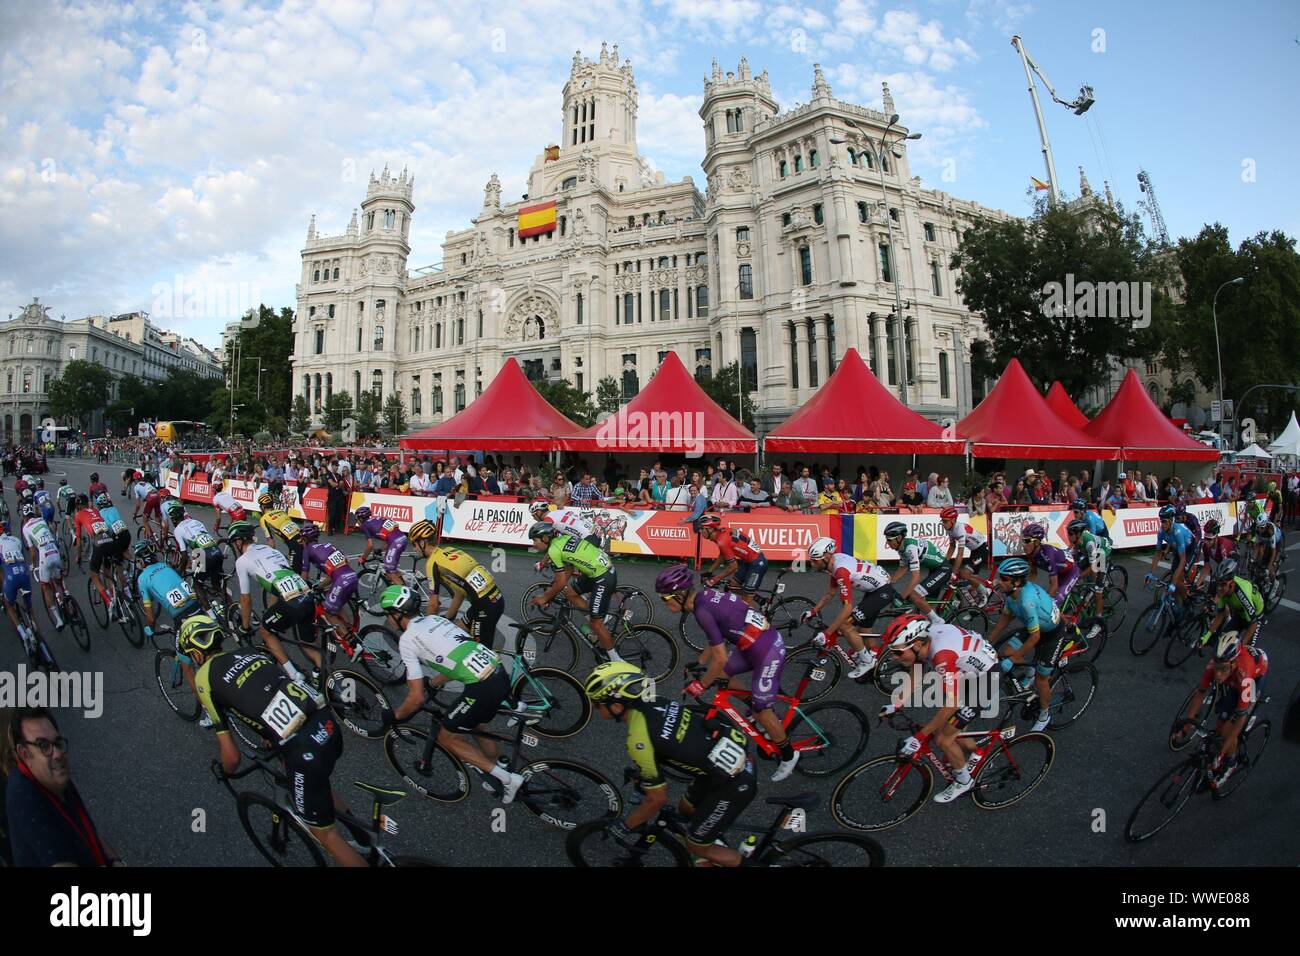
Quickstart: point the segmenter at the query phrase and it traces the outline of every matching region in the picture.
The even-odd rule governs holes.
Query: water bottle
[[[752,856],[756,849],[758,840],[757,836],[752,834],[746,837],[744,841],[738,849],[741,857],[746,858]]]

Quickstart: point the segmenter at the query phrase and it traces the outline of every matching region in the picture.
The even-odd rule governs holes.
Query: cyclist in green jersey
[[[891,578],[891,584],[895,585],[901,600],[909,600],[922,613],[927,615],[933,624],[943,623],[943,619],[936,613],[927,601],[928,597],[942,594],[947,587],[951,576],[951,566],[947,564],[944,556],[932,542],[907,537],[907,526],[902,522],[895,521],[886,526],[884,533],[887,546],[900,554],[899,568]],[[905,586],[896,586],[905,576],[909,576]]]
[[[1080,578],[1086,578],[1099,588],[1104,586],[1111,552],[1111,543],[1087,530],[1086,520],[1075,518],[1068,523],[1067,530],[1071,555],[1076,564],[1081,570]],[[1103,608],[1103,592],[1099,589],[1095,597],[1094,606],[1094,614],[1101,615]]]
[[[588,611],[590,629],[596,636],[608,659],[615,662],[623,660],[614,649],[613,639],[604,621],[607,606],[617,587],[617,576],[610,557],[598,546],[575,536],[558,533],[556,525],[544,521],[533,523],[528,532],[535,549],[545,553],[555,573],[554,582],[545,592],[532,600],[533,605],[544,608],[577,576],[570,593],[566,595],[574,606]],[[590,600],[583,598],[584,594],[590,594]]]
[[[311,645],[316,637],[313,625],[315,612],[315,596],[307,582],[289,566],[287,558],[280,552],[265,545],[254,543],[254,528],[249,522],[235,521],[228,528],[228,538],[237,553],[235,573],[240,589],[240,611],[242,627],[248,632],[251,624],[252,590],[256,586],[268,593],[268,603],[261,622],[261,634],[268,650],[289,676],[306,684],[302,674],[288,657],[277,635],[292,628],[303,651],[317,669],[321,662],[320,653]]]
[[[419,616],[421,602],[417,594],[403,585],[390,585],[381,596],[380,605],[391,624],[401,632],[399,650],[406,669],[408,690],[405,699],[395,709],[382,711],[385,724],[391,728],[417,714],[426,700],[426,680],[436,688],[450,681],[460,682],[465,688],[440,721],[437,743],[497,782],[504,804],[512,802],[526,778],[497,764],[497,747],[493,740],[468,736],[473,729],[484,729],[502,708],[511,708],[509,675],[495,652],[474,640],[456,623],[439,615]]]
[[[1237,565],[1235,559],[1227,558],[1217,568],[1214,575],[1216,586],[1215,605],[1217,612],[1208,629],[1201,637],[1201,646],[1207,645],[1213,636],[1222,633],[1227,623],[1226,631],[1238,631],[1242,645],[1253,647],[1257,644],[1258,631],[1264,615],[1264,597],[1249,580],[1236,575]]]

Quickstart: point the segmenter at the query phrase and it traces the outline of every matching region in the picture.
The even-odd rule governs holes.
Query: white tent
[[[1273,456],[1256,443],[1253,443],[1249,446],[1236,453],[1236,458],[1254,458],[1258,459],[1271,460]]]
[[[1293,411],[1290,421],[1280,436],[1269,445],[1269,450],[1275,454],[1279,455],[1300,456],[1300,424],[1297,420],[1295,412]]]

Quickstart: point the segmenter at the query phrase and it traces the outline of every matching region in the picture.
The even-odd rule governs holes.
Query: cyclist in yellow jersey
[[[454,621],[463,603],[469,601],[469,608],[465,615],[465,627],[475,641],[496,648],[496,626],[504,611],[504,598],[492,575],[469,554],[457,548],[436,546],[437,531],[429,520],[420,520],[413,524],[407,535],[421,556],[427,558],[426,574],[429,584],[428,615],[440,613],[441,602],[438,591],[440,585],[445,585],[452,596],[450,604],[442,614],[446,619]]]
[[[261,510],[259,521],[267,544],[275,548],[275,540],[283,542],[289,552],[291,567],[301,567],[303,543],[298,524],[282,509],[273,507],[274,500],[269,493],[263,492],[257,500]]]
[[[614,641],[604,621],[608,603],[617,588],[617,576],[610,557],[597,546],[574,536],[559,534],[555,525],[544,521],[534,523],[529,530],[529,536],[535,549],[546,554],[549,563],[555,573],[554,581],[548,589],[531,602],[536,606],[544,608],[562,591],[569,588],[566,597],[578,608],[587,610],[589,626],[610,661],[621,662],[621,658],[614,649]],[[569,587],[576,572],[577,580]],[[583,594],[591,594],[590,599],[583,598]]]

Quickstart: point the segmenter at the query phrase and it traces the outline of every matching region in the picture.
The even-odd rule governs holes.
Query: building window
[[[881,243],[879,246],[879,256],[881,275],[881,280],[888,282],[892,281],[892,274],[891,251],[888,243]]]
[[[789,227],[791,223],[791,213],[787,212],[782,214],[782,223],[783,227]]]
[[[441,414],[443,410],[443,400],[441,386],[435,383],[431,393],[431,413],[436,414]]]
[[[1155,374],[1158,370],[1159,366],[1157,361],[1153,360],[1147,360],[1145,364],[1146,370],[1148,374]]]
[[[666,321],[671,318],[670,307],[670,299],[669,290],[665,289],[661,289],[659,293],[659,321]]]
[[[881,156],[881,162],[882,168],[885,173],[890,173],[891,171],[889,160],[888,156],[882,151]]]
[[[833,316],[827,315],[826,318],[827,347],[828,363],[828,376],[834,373],[837,365],[836,358],[837,354],[835,330],[835,322]]]
[[[435,334],[435,349],[441,349],[443,344],[443,327],[441,322],[436,323],[434,328]]]
[[[788,166],[786,160],[781,160],[779,164],[779,174],[780,178],[785,178],[788,174]]]
[[[746,263],[739,266],[739,299],[753,299],[752,271],[752,267]]]
[[[857,206],[858,216],[860,223],[866,223],[868,219],[867,203],[863,201],[858,201]]]
[[[786,324],[789,334],[790,370],[791,387],[796,390],[800,387],[798,371],[798,363],[797,340],[794,322]]]
[[[578,180],[576,176],[572,176],[563,180],[560,189],[563,191],[575,188]]]
[[[395,227],[396,221],[396,215],[394,210],[389,209],[384,211],[384,229],[391,229]]]
[[[896,223],[900,222],[900,217],[899,210],[894,207],[890,207],[889,212],[890,218]]]
[[[707,286],[703,286],[696,287],[696,315],[699,317],[707,317],[709,307]]]
[[[313,273],[313,282],[320,282],[320,269],[316,268]]]
[[[455,386],[454,393],[455,407],[455,411],[459,412],[464,410],[466,402],[465,386],[463,382],[458,382]]]
[[[482,310],[481,309],[477,311],[476,337],[482,338],[484,333],[484,319]]]
[[[315,346],[314,350],[315,354],[319,355],[323,353],[323,344],[324,334],[323,329],[317,329],[315,332]]]
[[[13,385],[14,375],[12,371],[7,372],[7,380],[6,393],[13,393]]]
[[[931,270],[932,290],[933,294],[937,296],[942,294],[940,271],[940,263],[937,261],[931,261]]]
[[[813,280],[812,259],[810,246],[801,246],[799,250],[801,279],[801,284],[806,285],[812,284]]]
[[[796,154],[794,158],[794,172],[797,173],[802,172],[803,168],[803,160],[801,154]]]
[[[750,239],[750,231],[748,226],[744,226],[736,228],[736,242],[748,242]]]
[[[950,379],[948,354],[942,351],[939,355],[939,372],[941,397],[945,399],[950,398]]]
[[[670,267],[670,259],[665,256],[659,258],[658,263],[658,268],[662,269],[666,269]]]
[[[711,349],[707,348],[695,349],[695,376],[698,381],[708,381],[712,379],[711,356]]]
[[[929,222],[923,224],[924,237],[926,241],[933,242],[935,241],[936,237],[935,229],[933,223],[927,223]]]
[[[377,325],[375,329],[373,345],[375,351],[382,351],[384,347],[384,327],[381,325]]]
[[[636,355],[632,353],[627,353],[622,356],[623,371],[622,376],[622,398],[625,403],[639,393],[639,385],[636,367]]]
[[[69,346],[69,360],[76,360],[77,356],[77,346]],[[12,350],[12,341],[11,343],[11,352]]]
[[[584,322],[584,310],[583,293],[577,293],[576,298],[576,323],[581,326]]]
[[[817,168],[819,165],[819,157],[817,149],[810,150],[809,159],[810,168]]]
[[[382,378],[383,380],[382,370],[376,369],[372,371],[372,383],[371,390],[378,402],[382,402]]]
[[[849,163],[852,166],[857,165],[857,155],[851,147],[847,150]]]
[[[874,168],[874,161],[871,153],[866,151],[859,154],[859,163],[869,169]]]
[[[421,381],[419,375],[413,375],[411,383],[411,415],[422,415]]]
[[[886,320],[886,327],[888,379],[890,385],[896,385],[898,372],[896,358],[897,323],[894,315],[889,315]]]
[[[817,225],[822,225],[824,221],[823,205],[819,203],[813,205],[814,221]]]
[[[332,304],[328,306],[328,310],[327,314],[330,319],[335,318],[335,305]]]
[[[623,297],[623,320],[624,324],[632,324],[634,317],[634,297],[632,293],[625,293]]]
[[[336,265],[333,270],[333,279],[339,279],[339,274],[340,270]]]

